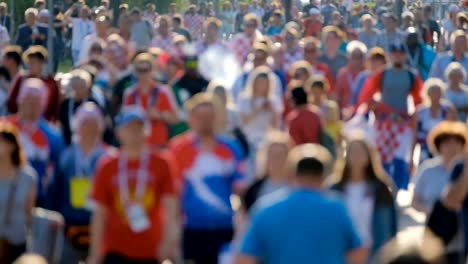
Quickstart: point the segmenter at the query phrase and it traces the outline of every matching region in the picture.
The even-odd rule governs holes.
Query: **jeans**
[[[80,50],[72,50],[72,55],[73,65],[76,66],[79,64],[80,58]]]

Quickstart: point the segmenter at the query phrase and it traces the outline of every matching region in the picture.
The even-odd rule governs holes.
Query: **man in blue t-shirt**
[[[298,264],[303,263],[337,264],[352,263],[364,263],[367,257],[367,253],[362,244],[353,226],[350,218],[344,206],[338,200],[323,193],[321,188],[324,177],[330,169],[331,157],[327,150],[320,146],[312,144],[307,144],[296,147],[292,150],[288,159],[293,164],[295,178],[299,188],[288,193],[284,192],[274,193],[260,200],[258,213],[254,215],[252,222],[245,236],[241,246],[240,255],[237,259],[237,264],[247,264],[262,263],[267,264],[294,263]]]

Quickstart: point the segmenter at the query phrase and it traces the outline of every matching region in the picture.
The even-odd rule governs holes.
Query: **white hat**
[[[448,9],[449,13],[458,13],[460,10],[460,8],[455,4],[451,4]]]
[[[41,10],[38,14],[38,17],[49,17],[49,11],[46,9]]]
[[[310,16],[315,15],[320,15],[320,13],[319,9],[315,8],[311,8],[309,11],[309,15],[312,15]]]

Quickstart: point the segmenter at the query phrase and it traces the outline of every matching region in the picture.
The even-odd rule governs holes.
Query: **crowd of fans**
[[[25,11],[24,24],[13,30],[6,3],[0,3],[0,263],[11,263],[28,250],[29,230],[34,219],[33,208],[39,207],[62,214],[63,221],[50,223],[64,235],[60,263],[160,263],[168,258],[175,263],[243,263],[465,263],[468,250],[468,201],[468,78],[467,1],[441,6],[443,18],[433,16],[441,11],[421,2],[366,1],[293,1],[289,9],[280,1],[221,2],[219,6],[204,0],[180,7],[171,3],[167,14],[159,14],[154,3],[139,9],[124,4],[112,11],[107,0],[92,8],[82,0],[68,0],[48,11],[45,0],[38,0]],[[427,228],[439,241],[443,259],[427,260],[421,252],[402,252],[410,257],[388,255],[400,252],[390,241],[398,239],[400,211],[396,202],[397,193],[414,186],[413,208],[427,215]],[[24,255],[14,263],[44,263],[38,256]],[[241,69],[231,84],[227,79],[236,68]],[[64,62],[71,59],[73,68],[63,72]],[[214,77],[206,72],[217,72],[219,66],[226,74]],[[214,66],[206,63],[205,56],[215,61]],[[46,50],[51,37],[53,53]],[[426,246],[421,251],[439,252]],[[230,58],[236,58],[229,64],[223,63]],[[53,29],[47,27],[52,18]]]

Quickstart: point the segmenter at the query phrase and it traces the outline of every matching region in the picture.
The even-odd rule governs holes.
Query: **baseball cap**
[[[455,4],[451,4],[448,9],[449,13],[456,13],[460,11],[460,8]]]
[[[321,14],[319,9],[315,8],[311,8],[309,11],[309,15],[313,16],[314,15],[319,15]]]
[[[146,121],[146,116],[144,111],[141,107],[136,105],[131,105],[133,106],[125,106],[115,118],[115,123],[116,127],[120,127],[134,121],[139,121],[143,123],[147,122]]]
[[[405,48],[403,44],[392,44],[390,47],[390,52],[405,52]]]

